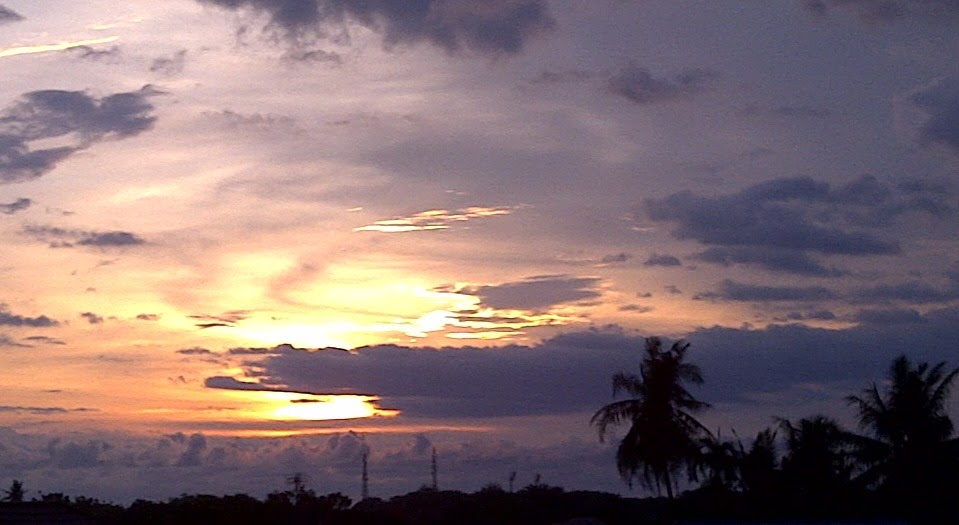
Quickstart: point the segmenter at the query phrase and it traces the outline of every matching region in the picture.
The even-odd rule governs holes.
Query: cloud
[[[32,203],[31,199],[27,198],[20,198],[15,201],[11,203],[7,204],[0,204],[0,213],[10,215],[26,209],[30,207]]]
[[[29,336],[24,338],[24,341],[28,341],[32,343],[46,344],[53,345],[65,345],[66,343],[59,339],[51,337],[45,336]]]
[[[109,449],[109,445],[101,441],[90,441],[85,444],[80,444],[73,442],[69,442],[61,446],[60,439],[54,439],[49,444],[47,448],[51,463],[56,467],[62,469],[92,468],[99,465],[99,456],[102,451]]]
[[[197,0],[202,3],[214,5],[228,9],[249,9],[266,14],[269,18],[269,27],[283,35],[295,45],[334,35],[334,40],[349,40],[349,24],[358,24],[381,35],[386,48],[402,45],[428,43],[454,55],[466,53],[489,56],[512,55],[520,52],[531,38],[551,30],[555,23],[544,0],[491,0],[484,2],[472,2],[468,0],[418,0],[414,2],[396,2],[385,0]]]
[[[118,46],[112,46],[106,49],[97,49],[91,46],[85,45],[79,45],[74,47],[71,47],[67,50],[76,55],[79,59],[110,64],[115,64],[120,62],[122,53]]]
[[[619,253],[611,254],[606,255],[601,258],[600,263],[604,265],[618,263],[622,263],[626,262],[632,258],[632,255],[624,252]]]
[[[804,0],[805,8],[816,15],[825,16],[834,8],[840,8],[852,10],[864,21],[870,23],[889,23],[905,18],[917,18],[941,21],[959,17],[959,5],[953,0]]]
[[[959,155],[959,78],[954,78],[942,80],[930,87],[916,93],[910,98],[911,102],[926,112],[928,118],[919,130],[920,141],[924,144],[936,143],[946,146]]]
[[[27,327],[39,328],[57,326],[59,323],[55,320],[43,315],[36,317],[27,317],[11,313],[5,304],[0,304],[0,326]]]
[[[837,298],[835,293],[823,287],[789,287],[753,285],[736,282],[728,279],[723,281],[718,292],[713,292],[698,294],[694,299],[717,299],[735,301],[777,302],[786,301],[819,301]]]
[[[90,312],[84,312],[79,315],[84,318],[89,324],[103,324],[104,318],[94,313]]]
[[[452,224],[484,218],[507,215],[511,213],[517,207],[481,207],[477,206],[458,210],[450,210],[442,209],[419,212],[407,217],[397,218],[377,221],[370,225],[354,228],[354,231],[371,231],[387,233],[396,233],[433,230],[444,230],[449,228]]]
[[[953,283],[945,289],[936,288],[926,283],[917,280],[896,284],[885,284],[861,289],[853,293],[855,299],[870,302],[878,302],[901,301],[916,304],[941,303],[959,299],[959,283]]]
[[[677,257],[666,254],[659,254],[653,253],[643,262],[644,266],[656,266],[673,267],[682,265],[681,261]]]
[[[671,80],[654,78],[648,70],[631,62],[610,77],[607,88],[613,93],[623,97],[630,101],[640,105],[684,99],[704,90],[710,82],[719,76],[714,72],[700,69],[686,70]]]
[[[176,466],[181,467],[192,467],[199,466],[202,461],[202,453],[207,449],[207,442],[205,436],[199,433],[193,433],[187,442],[187,448],[176,462]]]
[[[134,318],[141,321],[157,321],[160,319],[160,315],[156,314],[150,314],[142,313],[144,314],[139,314]]]
[[[13,22],[20,21],[24,19],[24,17],[4,5],[0,4],[0,25],[7,23]]]
[[[22,344],[9,336],[5,334],[0,334],[0,347],[14,347],[27,348],[31,345]]]
[[[185,66],[185,62],[187,50],[179,50],[169,57],[161,57],[154,59],[150,67],[150,71],[168,76],[173,76],[182,72]]]
[[[847,274],[843,271],[835,268],[827,268],[811,257],[801,251],[787,250],[757,246],[724,246],[710,248],[695,255],[695,259],[705,262],[727,266],[735,264],[754,265],[770,271],[820,277],[837,277]]]
[[[655,310],[655,308],[650,306],[646,306],[634,304],[619,306],[618,310],[625,312],[632,312],[641,314],[644,313],[648,313]]]
[[[547,310],[556,305],[598,298],[601,294],[597,287],[602,280],[594,277],[574,277],[563,275],[553,275],[551,276],[535,276],[522,281],[510,282],[494,285],[471,286],[460,289],[459,293],[477,296],[483,305],[494,309],[511,310]]]
[[[37,178],[54,169],[60,161],[103,140],[129,138],[151,128],[156,118],[150,113],[154,108],[147,100],[158,92],[149,85],[137,91],[113,94],[100,99],[80,91],[42,90],[22,94],[19,101],[0,111],[0,183],[20,182]],[[61,137],[74,138],[71,145],[33,149],[35,142]]]
[[[455,419],[588,413],[610,400],[610,377],[618,371],[636,371],[643,337],[613,326],[559,335],[531,346],[509,345],[493,348],[415,348],[391,345],[363,346],[352,351],[288,349],[264,355],[251,355],[243,366],[255,374],[259,386],[250,384],[242,389],[276,389],[303,392],[363,393],[379,396],[382,404],[402,411],[401,418],[446,418]],[[689,358],[702,366],[706,379],[701,398],[710,402],[745,402],[755,392],[786,391],[813,382],[844,385],[845,390],[835,394],[835,406],[843,406],[842,397],[882,377],[889,362],[903,352],[922,360],[956,360],[953,350],[959,342],[955,324],[959,319],[959,309],[952,308],[925,313],[891,313],[898,322],[886,325],[876,314],[861,313],[861,324],[845,329],[819,329],[796,324],[771,326],[761,329],[713,327],[694,330],[686,338],[693,343]],[[821,310],[803,314],[810,318],[829,316]],[[751,411],[773,410],[752,402]],[[779,415],[768,411],[764,417]]]
[[[805,275],[829,277],[843,275],[843,270],[827,267],[812,258],[811,254],[861,256],[899,254],[901,250],[899,243],[882,237],[878,228],[889,226],[895,219],[909,213],[924,213],[940,219],[954,214],[955,207],[949,203],[951,191],[934,191],[931,187],[909,184],[890,185],[868,175],[834,187],[807,177],[779,178],[756,184],[734,193],[716,196],[699,196],[687,191],[673,194],[661,199],[650,199],[645,202],[647,217],[654,222],[666,222],[676,225],[671,233],[676,239],[692,239],[713,247],[695,256],[698,260],[725,265],[736,264],[755,265],[770,270]]]
[[[257,383],[240,381],[234,378],[226,376],[214,376],[204,379],[204,386],[207,388],[233,390],[260,391],[274,391],[278,389]]]
[[[215,353],[210,350],[205,348],[199,347],[194,347],[185,349],[177,350],[176,353],[186,355],[212,355]]]
[[[914,324],[922,322],[922,315],[917,310],[911,309],[868,309],[858,312],[854,317],[856,321],[865,325],[886,326],[894,326],[906,324]]]
[[[862,312],[860,325],[841,330],[814,328],[795,324],[770,326],[760,330],[718,327],[698,329],[686,337],[698,353],[689,357],[701,365],[706,379],[704,390],[705,399],[747,401],[749,392],[787,392],[792,388],[806,384],[833,385],[830,402],[834,409],[844,406],[843,397],[884,378],[889,363],[898,355],[905,354],[915,361],[946,362],[957,365],[954,350],[959,342],[959,334],[954,327],[959,318],[959,309],[951,308],[920,314],[904,311]],[[794,400],[791,411],[805,410]],[[769,414],[789,416],[793,414]]]
[[[767,107],[762,107],[754,105],[748,105],[740,112],[746,116],[764,116],[794,118],[824,118],[832,114],[829,110],[821,107],[804,105],[783,105]]]
[[[17,413],[26,413],[34,415],[42,415],[61,414],[94,412],[98,411],[97,409],[87,408],[44,407],[29,406],[0,406],[0,412]]]
[[[67,229],[56,227],[27,225],[22,229],[22,233],[49,243],[50,248],[70,248],[77,246],[104,248],[114,248],[135,246],[145,244],[145,240],[133,233],[122,231],[114,231],[102,232]]]
[[[776,322],[791,322],[812,320],[815,321],[827,321],[836,320],[837,316],[832,311],[826,310],[814,310],[816,311],[802,312],[789,312],[784,317],[776,318]]]
[[[86,235],[76,243],[82,246],[111,247],[133,246],[146,243],[143,239],[132,233],[121,231],[113,231],[109,232],[93,232]]]

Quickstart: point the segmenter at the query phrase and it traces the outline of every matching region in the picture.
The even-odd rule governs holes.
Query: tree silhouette
[[[703,380],[699,367],[684,361],[689,344],[679,340],[666,351],[660,338],[650,336],[645,343],[645,354],[641,362],[639,374],[616,373],[612,379],[613,397],[625,391],[630,398],[611,403],[599,409],[591,419],[591,424],[596,426],[601,441],[605,439],[610,426],[628,424],[629,428],[618,447],[616,457],[619,473],[630,488],[637,477],[643,486],[661,492],[664,487],[669,498],[673,498],[678,474],[684,467],[690,480],[696,480],[701,439],[711,433],[692,415],[709,405],[696,399],[685,387],[685,383],[701,384]]]
[[[784,419],[780,421],[786,447],[786,454],[782,460],[782,478],[786,492],[799,509],[811,512],[817,509],[828,509],[843,501],[848,501],[853,465],[850,451],[848,434],[834,419],[818,415],[801,419],[796,424]]]
[[[18,480],[13,480],[9,489],[5,491],[6,496],[3,500],[10,502],[23,502],[25,494],[22,481]]]
[[[883,393],[875,383],[858,395],[848,396],[847,401],[857,409],[861,428],[870,434],[851,436],[856,446],[857,458],[864,466],[859,478],[866,485],[873,486],[898,501],[906,508],[921,508],[923,503],[939,499],[959,489],[959,438],[953,437],[953,423],[946,413],[945,406],[953,383],[959,373],[959,369],[946,370],[945,361],[932,366],[923,362],[914,367],[904,355],[894,360],[888,372],[889,384]]]

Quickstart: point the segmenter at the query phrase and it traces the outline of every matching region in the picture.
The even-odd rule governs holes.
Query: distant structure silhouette
[[[361,491],[361,501],[369,498],[369,489],[368,482],[369,484],[368,473],[368,458],[369,452],[368,448],[364,448],[362,458],[362,474],[361,481],[362,479]]]
[[[434,446],[432,449],[431,465],[432,485],[432,489],[437,492],[438,489],[438,482],[437,459],[437,454],[436,449]]]

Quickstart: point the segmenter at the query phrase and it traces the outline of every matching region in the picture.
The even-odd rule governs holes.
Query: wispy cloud
[[[120,37],[114,36],[104,38],[51,44],[19,46],[4,49],[0,49],[0,58],[21,55],[63,51],[79,47],[110,43],[117,41]]]
[[[377,221],[370,225],[354,228],[354,231],[374,231],[386,233],[398,233],[414,231],[437,230],[449,229],[452,224],[471,220],[511,214],[518,207],[470,207],[459,210],[448,210],[444,209],[430,210],[416,213],[410,216]]]

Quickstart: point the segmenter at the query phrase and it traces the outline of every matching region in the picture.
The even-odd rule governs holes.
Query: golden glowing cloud
[[[27,46],[22,46],[0,49],[0,58],[20,55],[62,51],[78,47],[109,43],[116,41],[120,38],[116,36],[112,36],[103,38],[71,42],[62,42],[54,44]]]
[[[451,223],[468,221],[474,219],[490,217],[510,214],[517,207],[470,207],[460,210],[429,210],[417,213],[408,217],[404,217],[377,221],[370,225],[354,228],[354,231],[374,231],[386,233],[448,229]]]

